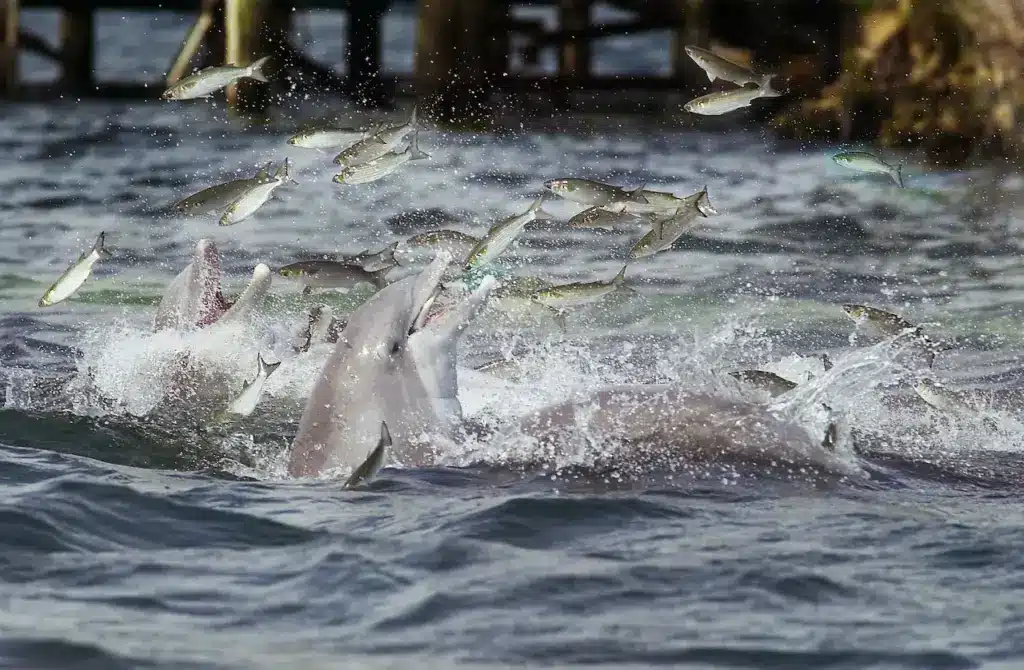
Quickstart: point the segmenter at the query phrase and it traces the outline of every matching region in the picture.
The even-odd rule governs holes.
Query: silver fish
[[[861,172],[888,175],[900,188],[904,187],[902,175],[902,164],[894,166],[886,163],[870,153],[857,151],[839,153],[833,156],[833,161],[843,167]]]
[[[219,225],[228,226],[236,224],[250,217],[269,200],[275,190],[287,181],[295,182],[290,175],[289,160],[286,158],[282,166],[278,169],[270,180],[252,186],[236,199],[229,204],[219,220]]]
[[[399,253],[404,256],[428,255],[432,257],[439,251],[447,251],[455,262],[461,263],[480,240],[479,238],[458,231],[446,229],[439,229],[422,233],[409,238],[402,243]]]
[[[112,256],[104,246],[105,238],[105,232],[100,232],[93,246],[88,250],[80,255],[47,290],[39,301],[37,306],[42,307],[54,305],[68,298],[76,292],[90,276],[94,264],[101,259]]]
[[[270,170],[273,162],[268,162],[251,178],[236,179],[206,188],[171,205],[170,210],[180,214],[197,215],[222,210],[251,188],[261,183],[265,183],[271,179]]]
[[[416,129],[417,119],[417,109],[414,105],[409,121],[405,124],[386,128],[370,136],[358,141],[340,153],[333,159],[333,163],[347,167],[378,159],[398,147],[407,135]]]
[[[765,90],[764,97],[777,97],[782,95],[771,88],[770,82],[774,75],[769,74],[759,75],[747,68],[712,52],[693,45],[689,45],[684,48],[687,55],[706,72],[711,82],[720,79],[742,86],[749,84],[757,85]]]
[[[777,396],[796,388],[797,383],[782,377],[774,373],[767,371],[752,369],[729,372],[729,375],[741,382],[767,392],[773,396]]]
[[[771,96],[772,91],[757,87],[744,87],[725,91],[711,93],[697,98],[686,103],[683,107],[686,111],[701,115],[721,115],[747,107],[756,99]]]
[[[701,191],[685,198],[682,206],[669,216],[656,218],[652,223],[652,229],[633,245],[629,253],[630,257],[636,259],[652,255],[670,248],[683,234],[694,227],[701,217],[706,217],[717,212],[709,202],[706,187]]]
[[[560,309],[592,303],[601,299],[607,295],[624,287],[626,266],[624,265],[611,281],[577,282],[545,288],[535,293],[532,299],[549,307]]]
[[[544,187],[564,199],[588,206],[603,206],[615,203],[632,202],[643,204],[647,202],[643,194],[643,186],[633,190],[626,190],[616,186],[590,180],[571,178],[560,178],[544,182]]]
[[[349,165],[343,170],[332,178],[333,183],[346,184],[362,184],[372,182],[391,174],[410,161],[430,159],[430,155],[419,149],[417,139],[418,133],[414,132],[409,147],[400,153],[390,152],[380,157],[370,161]]]
[[[267,364],[260,353],[258,357],[258,372],[253,382],[245,382],[241,392],[237,398],[231,402],[226,411],[227,413],[245,416],[249,416],[254,410],[260,400],[265,383],[269,376],[281,365],[280,361],[273,364]]]
[[[920,327],[912,324],[896,314],[870,306],[855,304],[842,304],[842,308],[845,314],[859,325],[863,325],[876,336],[885,337],[892,337],[906,333],[911,335],[915,341],[924,346],[928,367],[932,366],[939,347],[938,343],[934,342],[923,333]]]
[[[613,230],[615,225],[623,223],[633,223],[642,221],[639,217],[621,210],[617,211],[603,207],[594,206],[582,211],[570,218],[567,225],[571,228],[577,229],[594,228]]]
[[[364,129],[356,128],[343,128],[332,125],[325,125],[308,128],[298,132],[287,140],[287,144],[298,147],[318,150],[331,149],[348,146],[357,141],[371,136],[382,129],[381,124],[373,124],[368,128]]]
[[[478,242],[465,258],[464,269],[468,270],[473,267],[483,265],[491,262],[513,243],[515,239],[529,223],[535,220],[544,220],[552,217],[541,208],[545,197],[542,193],[525,212],[505,219],[492,226],[485,237]]]
[[[372,478],[381,469],[386,458],[387,448],[392,445],[392,440],[386,423],[382,421],[380,438],[377,446],[368,456],[364,462],[359,465],[345,482],[343,488],[351,489]]]
[[[379,289],[387,285],[386,275],[392,268],[387,268],[377,272],[368,272],[358,265],[348,264],[337,261],[323,260],[306,260],[289,264],[278,269],[277,273],[284,277],[298,279],[304,286],[304,294],[311,293],[313,289],[351,289],[365,283]]]
[[[266,56],[247,66],[226,66],[210,67],[184,78],[164,91],[160,98],[167,100],[180,100],[206,97],[218,90],[224,88],[242,78],[251,78],[263,82],[269,81],[263,71],[271,56]]]
[[[938,410],[961,416],[970,416],[977,415],[978,410],[966,401],[966,394],[956,392],[939,383],[929,379],[922,379],[913,387],[918,396],[929,405]]]
[[[395,253],[400,243],[396,242],[377,252],[370,253],[368,249],[352,256],[344,257],[339,260],[345,263],[359,265],[364,270],[368,272],[375,272],[395,267],[398,263],[395,257]]]

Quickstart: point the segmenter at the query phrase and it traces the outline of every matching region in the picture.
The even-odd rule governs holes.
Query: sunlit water
[[[1024,651],[1021,378],[1019,175],[905,169],[908,189],[845,171],[829,159],[834,147],[783,144],[755,131],[717,135],[677,130],[671,119],[556,119],[496,136],[425,131],[420,144],[432,157],[372,185],[331,185],[330,154],[291,148],[283,142],[299,118],[324,112],[307,99],[264,128],[243,129],[214,104],[63,104],[8,106],[0,132],[4,152],[0,346],[5,408],[0,414],[3,617],[0,650],[8,667],[448,667],[457,665],[910,668],[1017,667]],[[469,437],[425,470],[387,469],[366,491],[342,491],[336,481],[296,481],[286,478],[282,458],[329,346],[296,355],[291,346],[310,306],[325,301],[345,313],[367,294],[302,296],[297,285],[279,277],[251,326],[217,333],[151,333],[155,304],[199,237],[214,237],[222,252],[228,293],[240,292],[257,262],[276,267],[301,255],[372,250],[439,225],[481,236],[496,219],[526,209],[546,179],[572,175],[689,195],[705,185],[719,212],[665,253],[629,264],[629,291],[570,314],[563,330],[544,311],[495,300],[460,344],[460,396],[468,420],[496,429],[499,438]],[[708,465],[665,472],[615,465],[629,460],[600,434],[584,434],[555,456],[513,434],[516,420],[607,384],[659,383],[763,405],[817,439],[825,432],[827,402],[839,427],[838,465],[827,473]],[[643,228],[577,232],[563,223],[580,208],[554,199],[544,206],[560,219],[532,225],[501,259],[502,273],[557,282],[611,278]],[[255,374],[256,353],[282,361],[253,417],[224,425],[160,407],[175,356],[187,349],[207,361],[227,395]],[[300,184],[287,186],[250,221],[220,229],[212,216],[186,219],[160,215],[165,204],[223,178],[289,155]],[[930,372],[911,356],[856,331],[838,306],[849,301],[894,309],[948,345]],[[35,306],[40,294],[103,229],[114,254],[72,300],[45,310]],[[978,416],[952,417],[928,408],[910,388],[922,373],[977,394]],[[756,366],[802,383],[780,399],[737,385],[725,372]],[[153,39],[174,49],[182,23],[152,21]],[[470,368],[505,354],[517,363],[497,376]],[[412,21],[399,17],[394,39],[408,37]],[[649,66],[660,46],[652,42],[640,60]]]

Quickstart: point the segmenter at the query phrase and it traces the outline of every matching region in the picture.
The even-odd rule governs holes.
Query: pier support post
[[[289,30],[291,14],[290,8],[283,3],[272,0],[224,0],[225,60],[228,65],[247,65],[264,56],[277,56]],[[227,88],[228,103],[235,111],[244,114],[264,114],[270,102],[270,85],[247,77]],[[273,60],[264,70],[271,77],[275,72],[275,64]]]
[[[706,14],[703,0],[675,0],[676,28],[673,33],[672,48],[672,55],[673,75],[681,87],[687,90],[696,90],[697,78],[692,74],[699,71],[696,66],[685,52],[685,46],[692,44],[707,49],[708,45],[709,33]]]
[[[422,109],[438,122],[447,124],[474,125],[481,124],[490,117],[489,97],[490,91],[486,53],[492,29],[490,9],[492,3],[479,0],[420,0],[419,23],[415,69],[415,87]]]
[[[18,41],[20,22],[19,10],[20,0],[5,0],[3,7],[4,29],[4,40],[2,53],[0,53],[0,85],[5,95],[12,95],[17,91],[19,74],[18,69],[19,39]]]
[[[357,2],[350,5],[346,54],[347,74],[347,90],[358,106],[373,107],[377,106],[383,101],[383,91],[380,78],[381,32],[382,15],[379,8],[364,2]]]
[[[563,80],[577,88],[591,75],[591,45],[588,38],[584,34],[590,24],[591,0],[560,0],[560,26],[563,32],[567,34],[568,38],[559,51],[559,73]]]
[[[94,70],[94,14],[91,7],[76,6],[75,8],[65,8],[61,16],[60,29],[60,39],[63,68],[61,89],[76,94],[81,94],[95,89]]]

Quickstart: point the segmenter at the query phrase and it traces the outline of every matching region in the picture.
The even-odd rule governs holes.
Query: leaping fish
[[[932,367],[939,345],[923,333],[921,327],[912,324],[896,314],[870,306],[854,304],[843,304],[842,308],[845,314],[857,324],[867,326],[868,330],[881,337],[894,337],[905,333],[909,334],[921,345],[925,348],[928,367]]]
[[[275,190],[287,181],[296,182],[290,175],[289,159],[286,158],[282,165],[269,180],[253,185],[227,206],[219,221],[219,225],[228,226],[236,224],[250,217],[269,200]]]
[[[38,302],[39,307],[50,306],[66,300],[78,290],[90,276],[94,264],[101,259],[112,256],[104,246],[105,232],[100,232],[92,248],[81,254],[49,288]]]
[[[546,195],[542,193],[525,212],[505,219],[492,226],[485,237],[478,242],[467,256],[463,268],[468,271],[474,267],[483,265],[491,262],[507,248],[531,221],[550,219],[550,215],[541,208]]]
[[[420,150],[417,142],[418,132],[414,131],[410,145],[402,152],[389,152],[378,158],[368,161],[349,165],[331,179],[335,183],[352,185],[370,183],[391,174],[410,161],[430,159],[430,155]]]
[[[625,273],[628,265],[624,265],[611,281],[578,282],[545,288],[533,294],[532,299],[546,306],[560,310],[568,307],[582,305],[595,302],[609,294],[625,287]]]
[[[271,56],[266,56],[247,66],[220,66],[206,68],[179,81],[164,91],[160,98],[167,100],[180,100],[206,97],[242,78],[251,78],[263,82],[269,82],[263,70]]]
[[[902,174],[902,163],[894,166],[867,152],[850,151],[839,153],[833,156],[833,161],[843,167],[856,171],[874,174],[883,174],[888,176],[902,189],[904,185]]]
[[[271,179],[270,170],[273,162],[267,162],[253,177],[232,180],[211,186],[176,202],[170,206],[170,210],[178,214],[195,215],[221,210],[256,185],[267,182]]]
[[[704,70],[711,82],[720,79],[742,86],[749,84],[755,84],[764,90],[763,97],[779,97],[780,93],[771,88],[770,82],[774,75],[770,74],[759,75],[747,68],[712,52],[693,45],[688,45],[684,49],[687,55],[699,66]]]
[[[252,382],[244,382],[242,390],[238,397],[227,407],[227,413],[243,416],[248,416],[253,412],[259,401],[265,384],[270,375],[281,365],[280,361],[273,364],[267,364],[260,353],[258,357],[258,374]]]
[[[393,444],[386,422],[381,422],[381,433],[378,444],[363,462],[353,472],[342,486],[347,489],[351,489],[371,479],[382,467],[386,458],[387,448]]]

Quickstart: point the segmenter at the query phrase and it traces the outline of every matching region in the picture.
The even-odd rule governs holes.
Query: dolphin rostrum
[[[269,267],[261,263],[254,268],[252,281],[234,303],[227,301],[222,293],[220,257],[214,242],[205,238],[198,241],[194,249],[191,262],[169,283],[158,307],[154,323],[155,330],[171,329],[186,330],[206,327],[226,317],[241,318],[248,315],[267,293],[271,280]]]
[[[468,297],[435,316],[428,316],[451,256],[443,251],[423,270],[391,284],[374,294],[352,313],[311,392],[290,451],[288,469],[291,476],[316,476],[328,469],[341,468],[351,472],[367,460],[369,447],[378,441],[381,423],[386,420],[393,442],[389,459],[406,467],[432,464],[431,450],[423,437],[428,434],[448,439],[461,424],[462,410],[457,396],[456,349],[461,332],[482,307],[497,281],[488,276]]]

